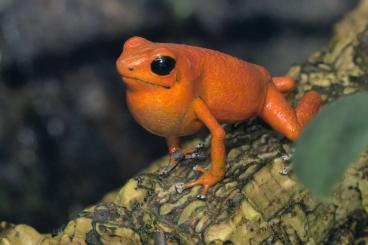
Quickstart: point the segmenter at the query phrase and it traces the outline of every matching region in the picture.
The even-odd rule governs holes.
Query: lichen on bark
[[[192,169],[197,163],[207,168],[209,164],[209,145],[206,141],[198,159],[183,160],[168,176],[161,177],[157,171],[168,162],[167,156],[158,160],[136,177],[131,179],[117,192],[108,194],[101,203],[87,208],[56,234],[43,235],[27,225],[13,225],[3,222],[0,226],[0,244],[156,244],[163,240],[167,244],[352,244],[365,244],[368,240],[368,152],[363,152],[349,169],[338,187],[330,203],[320,203],[313,199],[305,189],[297,183],[290,167],[290,160],[293,150],[291,143],[258,119],[253,119],[242,124],[225,126],[228,170],[223,181],[211,188],[207,200],[196,199],[201,187],[195,187],[178,194],[175,189],[175,184],[195,179],[200,175]],[[325,104],[345,95],[368,90],[368,1],[364,0],[359,6],[336,25],[335,35],[327,46],[314,54],[303,64],[292,67],[289,73],[297,79],[299,88],[290,96],[293,104],[307,91],[313,89],[321,92]]]

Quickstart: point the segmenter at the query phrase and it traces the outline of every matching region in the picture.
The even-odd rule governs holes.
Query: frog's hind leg
[[[320,95],[320,94],[315,91],[309,91],[302,97],[297,106],[295,110],[296,111],[296,115],[299,122],[302,126],[303,127],[310,121],[319,110],[322,104],[322,99]]]
[[[290,76],[280,76],[278,77],[272,77],[272,81],[275,86],[277,89],[278,90],[285,95],[292,91],[295,87],[295,80]]]
[[[285,136],[291,140],[296,140],[299,136],[302,130],[305,125],[318,111],[320,107],[321,103],[321,97],[317,92],[313,91],[306,93],[299,103],[294,111],[282,94],[276,87],[271,84],[268,89],[264,106],[262,110],[258,115],[265,120],[268,124]]]

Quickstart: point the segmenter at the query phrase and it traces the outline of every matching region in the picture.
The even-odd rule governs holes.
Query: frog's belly
[[[150,101],[135,101],[134,95],[133,97],[128,96],[127,99],[129,109],[135,120],[143,127],[147,130],[152,133],[163,137],[174,136],[181,136],[190,135],[198,131],[202,127],[202,123],[194,118],[194,115],[191,115],[188,109],[182,106],[178,107],[173,103],[159,103],[158,104],[156,100],[155,103],[150,103]]]

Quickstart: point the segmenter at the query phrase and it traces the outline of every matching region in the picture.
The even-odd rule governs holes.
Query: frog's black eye
[[[151,66],[151,71],[160,76],[167,75],[175,68],[176,61],[172,57],[166,56],[159,56],[152,61]]]

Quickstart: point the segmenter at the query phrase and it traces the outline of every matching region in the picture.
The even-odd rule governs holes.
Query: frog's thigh
[[[271,85],[268,89],[266,97],[264,106],[262,110],[259,115],[260,117],[276,130],[288,138],[293,141],[297,139],[301,131],[301,126],[298,122],[297,117],[295,112],[281,93],[277,90],[275,86]]]

